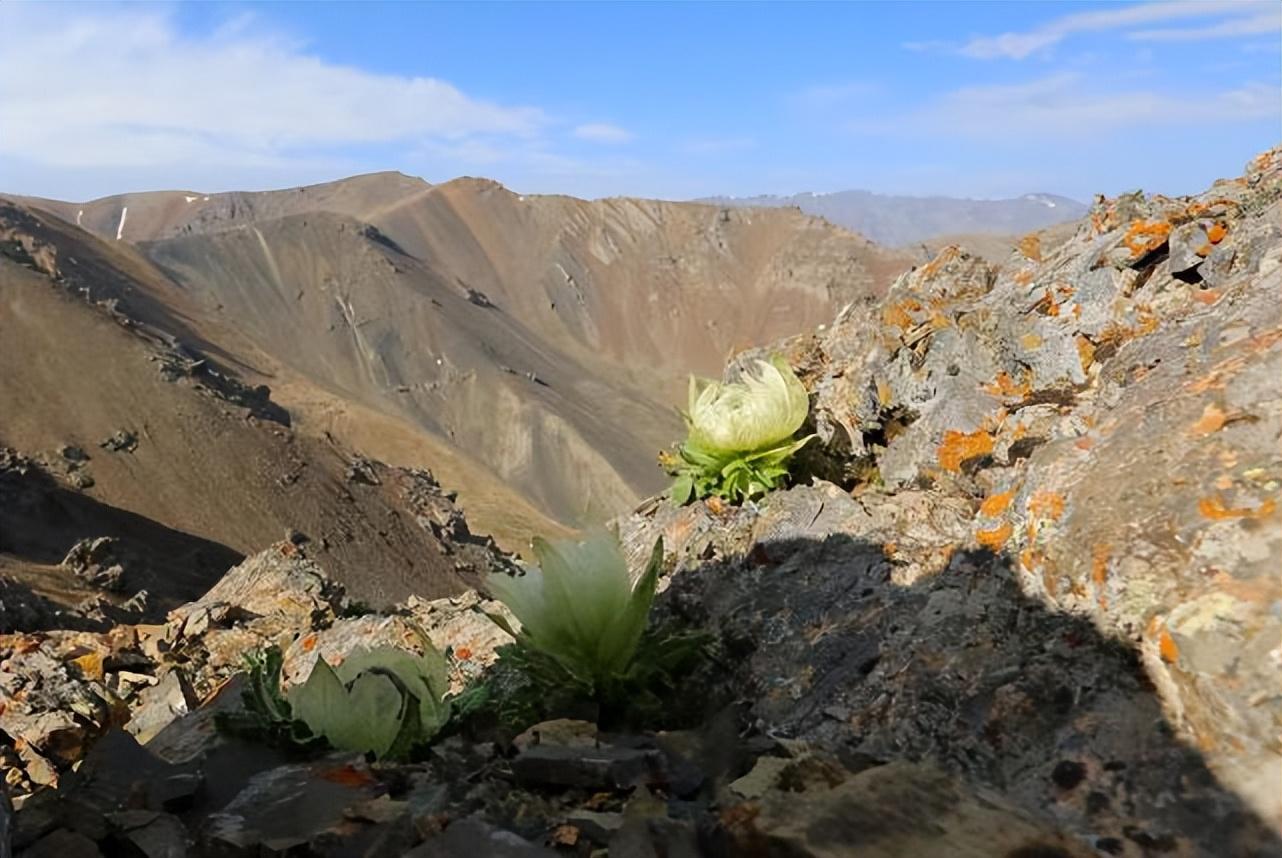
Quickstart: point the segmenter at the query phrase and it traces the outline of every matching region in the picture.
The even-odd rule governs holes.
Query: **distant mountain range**
[[[729,207],[795,207],[808,214],[822,217],[835,225],[851,230],[883,245],[898,246],[921,242],[943,235],[988,234],[1022,234],[1080,218],[1089,210],[1086,204],[1054,194],[1035,193],[1009,199],[983,200],[942,197],[918,197],[875,194],[867,191],[851,190],[829,193],[801,193],[790,196],[716,197],[699,201]]]

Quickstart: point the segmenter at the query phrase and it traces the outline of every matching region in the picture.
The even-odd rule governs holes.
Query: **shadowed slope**
[[[44,470],[65,477],[68,489],[78,481],[88,497],[83,505],[60,501],[58,510],[114,507],[149,521],[226,546],[225,558],[276,541],[293,528],[321,546],[338,577],[372,602],[400,598],[411,592],[442,594],[457,591],[463,583],[437,537],[417,520],[412,496],[427,490],[415,474],[382,469],[374,485],[346,477],[353,455],[336,444],[296,434],[281,422],[256,416],[265,410],[266,396],[199,367],[182,371],[183,353],[166,347],[129,317],[89,305],[39,272],[0,255],[0,442],[32,456]],[[58,513],[11,521],[5,526],[23,529],[23,544],[43,546],[36,556],[15,556],[18,561],[46,564],[78,539],[109,534],[92,529],[103,516]],[[218,578],[228,565],[223,561],[184,583],[171,581],[173,598],[187,598]],[[129,438],[115,450],[99,446],[118,432]],[[80,454],[59,452],[63,445],[81,449],[89,460],[70,468]]]

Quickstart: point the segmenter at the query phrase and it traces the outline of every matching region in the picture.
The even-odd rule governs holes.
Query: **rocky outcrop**
[[[1142,829],[1205,854],[1250,854],[1247,842],[1222,842],[1245,813],[1281,829],[1282,762],[1275,742],[1282,709],[1276,684],[1282,649],[1278,454],[1282,423],[1282,226],[1282,149],[1253,160],[1246,174],[1186,200],[1135,196],[1100,201],[1072,239],[1044,257],[1031,241],[998,271],[955,247],[898,280],[877,314],[850,312],[828,330],[783,346],[814,391],[813,421],[823,443],[810,464],[836,482],[771,496],[756,510],[642,508],[625,526],[638,552],[661,531],[689,569],[726,557],[727,577],[677,575],[674,586],[692,588],[686,600],[756,651],[741,677],[762,695],[755,708],[769,724],[868,753],[952,758],[954,767],[1050,808],[1077,830],[1110,831],[1108,845]],[[1177,738],[1155,738],[1154,723]]]

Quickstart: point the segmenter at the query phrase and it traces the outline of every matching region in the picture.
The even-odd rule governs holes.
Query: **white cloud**
[[[1193,116],[1201,123],[1282,119],[1276,88],[1262,83],[1247,83],[1235,89],[1198,93],[1181,92],[1176,94],[1144,89],[1124,89],[1113,86],[1094,91],[1082,74],[1066,72],[1019,84],[973,86],[957,89],[916,110],[875,120],[851,122],[846,128],[857,133],[926,135],[1012,142],[1034,140],[1096,137],[1120,128],[1185,123]]]
[[[194,162],[250,167],[275,167],[350,146],[426,140],[462,141],[474,135],[490,135],[521,142],[536,138],[551,120],[537,107],[503,105],[470,96],[443,80],[373,73],[332,63],[306,53],[297,42],[274,35],[255,34],[241,18],[202,38],[183,36],[167,12],[133,6],[79,7],[74,10],[55,4],[0,4],[0,31],[23,34],[0,50],[0,77],[5,90],[0,102],[0,155],[60,168],[160,166]]]
[[[1054,45],[1077,33],[1131,28],[1139,25],[1191,18],[1228,18],[1227,24],[1244,16],[1261,16],[1266,4],[1255,2],[1229,2],[1225,0],[1163,0],[1132,5],[1103,7],[1100,11],[1083,12],[1057,18],[1033,30],[972,38],[959,49],[963,55],[979,59],[1024,59]]]
[[[573,130],[573,135],[580,139],[598,143],[619,144],[630,142],[634,137],[632,133],[620,127],[605,123],[589,123],[577,126]]]
[[[1273,11],[1250,17],[1228,19],[1207,26],[1194,28],[1161,28],[1131,32],[1126,35],[1130,40],[1172,42],[1201,40],[1267,34],[1282,35],[1282,6],[1277,6]]]

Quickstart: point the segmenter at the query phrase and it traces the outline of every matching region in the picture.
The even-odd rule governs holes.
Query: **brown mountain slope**
[[[117,535],[142,562],[126,571],[129,590],[148,589],[154,607],[163,609],[204,591],[240,555],[276,541],[291,530],[301,531],[364,599],[383,603],[413,593],[446,594],[461,587],[457,550],[435,531],[449,525],[449,503],[424,475],[362,463],[341,445],[296,432],[279,406],[170,344],[152,324],[81,297],[79,268],[93,268],[95,283],[125,282],[130,253],[0,203],[0,443],[34,459],[34,467],[5,470],[5,502],[0,513],[0,569],[66,602],[77,588],[56,566],[76,539]],[[120,450],[99,446],[122,431]],[[77,453],[59,448],[80,448],[89,460],[76,466]]]
[[[823,324],[846,304],[876,294],[911,261],[909,254],[884,249],[795,210],[751,211],[633,199],[586,201],[565,197],[522,197],[486,180],[462,179],[434,186],[392,172],[285,191],[206,195],[172,192],[126,195],[79,205],[36,201],[117,245],[132,243],[166,275],[145,288],[150,299],[180,311],[195,338],[257,370],[303,427],[324,427],[386,459],[415,434],[465,460],[482,463],[496,498],[505,485],[563,524],[575,526],[616,513],[663,484],[653,454],[681,433],[677,414],[687,373],[715,374],[732,352]],[[474,523],[486,530],[510,529],[498,504],[476,511],[475,477],[458,467],[458,482],[432,461],[447,484],[456,485]],[[396,429],[372,428],[371,417]]]

